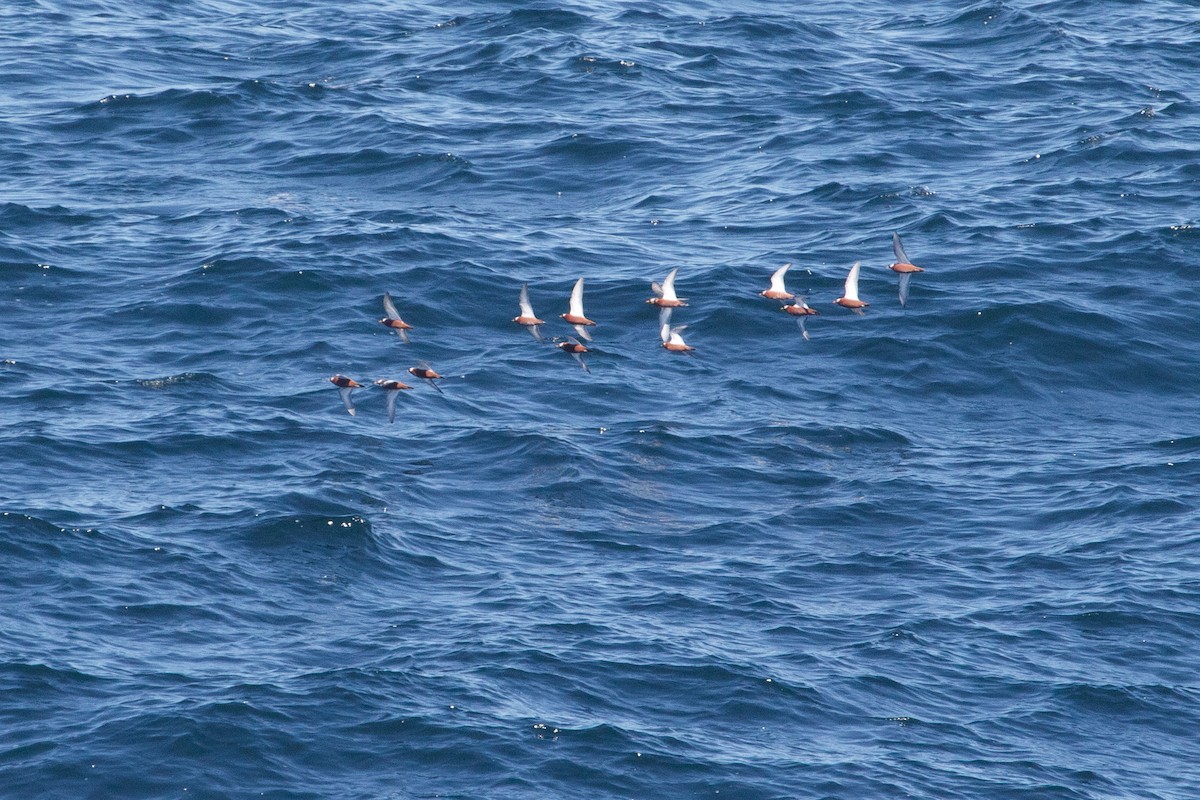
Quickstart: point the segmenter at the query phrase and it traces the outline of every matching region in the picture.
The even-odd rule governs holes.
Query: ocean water
[[[975,798],[1192,800],[1200,795],[1200,289],[1200,8],[1194,2],[631,2],[317,3],[310,0],[12,0],[0,7],[0,565],[0,798]],[[399,395],[392,424],[378,388],[356,390],[350,416],[328,377],[401,378],[422,359],[446,378]],[[649,286],[676,266],[690,357],[663,350]],[[579,276],[594,329],[585,371],[549,339],[574,335],[558,318]],[[789,286],[818,310],[806,329],[757,294],[785,261]],[[890,243],[894,231],[923,268],[901,308]],[[852,262],[862,261],[863,315],[834,306]],[[408,345],[379,323],[387,291],[414,329]],[[546,343],[511,323],[526,282]]]

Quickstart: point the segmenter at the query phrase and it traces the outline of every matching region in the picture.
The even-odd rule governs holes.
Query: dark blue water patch
[[[610,76],[635,78],[641,75],[642,70],[635,60],[627,59],[614,59],[586,53],[582,55],[571,55],[568,65],[585,74],[610,74]]]
[[[447,181],[469,183],[473,179],[470,161],[449,153],[435,153],[397,154],[375,149],[368,149],[346,153],[325,153],[293,157],[280,165],[279,170],[284,175],[311,175],[315,173],[330,176],[402,176],[407,183],[415,183],[428,188]]]
[[[548,7],[540,9],[513,9],[502,19],[492,23],[501,31],[516,30],[522,32],[541,32],[578,30],[591,26],[594,22],[592,17],[567,9]]]
[[[130,94],[108,96],[54,117],[52,126],[66,135],[83,136],[84,140],[101,139],[112,149],[144,153],[147,147],[155,151],[200,141],[202,137],[225,128],[227,120],[235,118],[242,99],[235,91],[169,89],[150,96]]]
[[[706,31],[720,39],[727,36],[740,37],[769,46],[785,40],[790,47],[803,42],[838,41],[838,32],[818,22],[781,15],[736,13],[727,17],[704,23]]]
[[[55,558],[60,554],[59,541],[62,537],[70,535],[67,531],[54,524],[30,515],[6,511],[0,513],[0,523],[4,529],[3,544],[9,558]]]
[[[1101,503],[1090,505],[1083,504],[1079,498],[1063,497],[1064,508],[1040,515],[1037,522],[1050,526],[1086,526],[1098,524],[1111,525],[1123,518],[1161,518],[1191,514],[1194,508],[1191,504],[1165,499],[1140,499],[1137,492],[1127,491],[1104,495],[1111,498]]]
[[[536,158],[545,165],[541,173],[547,188],[563,186],[563,176],[570,176],[568,186],[577,186],[582,181],[591,192],[597,186],[628,187],[629,179],[621,179],[620,174],[627,169],[637,174],[639,164],[667,160],[683,164],[687,163],[687,156],[673,147],[662,147],[641,136],[634,131],[607,128],[586,132],[563,133],[550,140],[539,143],[534,151]]]
[[[328,260],[288,258],[281,253],[273,257],[243,256],[234,250],[222,248],[221,255],[183,268],[182,278],[167,285],[144,284],[132,290],[119,312],[123,315],[158,316],[167,326],[173,323],[203,327],[237,327],[262,328],[292,313],[284,306],[272,310],[277,293],[294,298],[328,296],[332,287],[340,278]]]
[[[1195,149],[1181,148],[1165,151],[1161,147],[1150,148],[1138,145],[1137,138],[1146,138],[1122,133],[1086,132],[1084,136],[1072,144],[1046,152],[1042,156],[1048,168],[1075,170],[1085,163],[1094,167],[1105,166],[1118,166],[1126,169],[1134,167],[1146,168],[1179,164],[1181,160],[1195,157]]]
[[[329,547],[351,549],[358,549],[373,544],[373,537],[370,523],[365,519],[355,516],[330,516],[308,512],[310,506],[324,507],[328,505],[303,496],[293,496],[285,505],[303,516],[290,516],[258,522],[243,533],[255,547],[265,549],[280,547],[291,549],[305,549],[309,547]]]
[[[204,373],[189,373],[158,377],[134,379],[134,383],[141,388],[156,390],[207,391],[220,387],[222,383],[220,379],[213,375]]]
[[[573,134],[545,144],[541,150],[543,155],[562,158],[582,165],[603,164],[638,154],[643,144],[633,140],[607,139],[585,134]]]
[[[73,210],[63,206],[33,207],[18,203],[6,202],[0,209],[0,221],[4,222],[7,230],[20,232],[23,228],[39,228],[50,223],[66,226],[85,226],[99,222],[99,217]]]
[[[112,681],[71,668],[55,667],[45,664],[6,660],[0,664],[0,679],[8,696],[20,698],[22,702],[21,714],[35,713],[49,717],[76,712],[79,702],[100,702],[111,695]],[[39,737],[34,732],[23,728],[25,722],[18,713],[6,714],[5,722],[11,731],[20,733],[11,741],[23,743],[0,756],[7,762],[37,762],[47,753],[55,751],[60,745],[56,742]]]
[[[177,113],[187,115],[214,111],[224,115],[232,110],[234,97],[209,90],[168,89],[151,95],[145,96],[133,94],[109,95],[91,104],[83,106],[77,110],[104,118],[134,117],[140,114],[159,112],[166,114]]]
[[[936,20],[931,28],[939,37],[938,46],[942,48],[982,49],[993,53],[996,45],[1005,45],[1008,50],[997,55],[1010,55],[1016,58],[1028,51],[1061,46],[1061,40],[1067,37],[1062,27],[1031,11],[1012,8],[1001,2],[979,3],[964,11]]]

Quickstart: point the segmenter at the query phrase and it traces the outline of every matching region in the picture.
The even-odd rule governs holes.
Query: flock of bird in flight
[[[687,344],[681,334],[687,325],[671,326],[670,321],[673,309],[687,305],[687,301],[677,296],[674,284],[678,268],[670,271],[662,283],[652,283],[653,296],[645,302],[659,307],[659,324],[662,347],[673,353],[690,354],[695,348]],[[553,339],[557,347],[573,357],[585,372],[591,373],[581,355],[590,351],[579,339],[592,341],[588,328],[597,324],[584,313],[583,302],[584,277],[575,282],[567,312],[558,316],[574,328],[579,338]],[[785,288],[785,276],[792,264],[786,263],[772,274],[769,287],[758,294],[767,299],[792,302],[782,305],[781,310],[796,317],[804,339],[809,339],[804,319],[820,313]],[[913,274],[925,270],[913,264],[906,254],[898,234],[893,232],[893,250],[897,260],[888,267],[899,274],[899,299],[902,306],[906,305],[909,285]],[[845,281],[843,296],[835,300],[836,304],[860,314],[869,304],[860,299],[858,289],[861,262],[856,261],[850,269]],[[539,342],[544,341],[539,328],[546,322],[534,315],[527,284],[522,286],[519,297],[520,314],[511,321],[526,328]],[[395,331],[406,344],[410,341],[408,331],[414,327],[403,321],[390,295],[385,292],[383,302],[386,316],[379,322]],[[373,384],[385,391],[388,421],[394,423],[396,402],[399,392],[414,388],[396,379],[378,379]],[[349,415],[357,414],[351,392],[366,385],[337,373],[329,379],[338,389]],[[440,393],[441,389],[436,382],[443,377],[422,360],[417,366],[409,368],[408,373],[427,382]]]

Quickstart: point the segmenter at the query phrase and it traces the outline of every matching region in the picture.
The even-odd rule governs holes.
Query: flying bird
[[[586,317],[583,307],[583,300],[584,278],[580,277],[575,284],[570,297],[569,312],[559,316],[567,322],[572,325],[581,338],[591,341],[591,337],[586,328],[597,324]]]
[[[385,292],[383,301],[386,317],[380,320],[380,323],[396,331],[402,340],[407,344],[410,340],[407,331],[414,328],[402,320],[389,293]]]
[[[818,311],[807,304],[804,297],[788,305],[783,306],[781,310],[796,317],[804,339],[807,342],[810,338],[805,323],[806,317],[814,315],[820,315]]]
[[[430,385],[440,393],[444,393],[437,384],[436,381],[444,377],[432,369],[426,361],[420,361],[418,367],[411,367],[407,370],[410,374],[428,381]]]
[[[558,348],[572,355],[584,371],[590,374],[590,370],[582,359],[582,354],[589,352],[588,348],[572,337],[565,341],[557,344]]]
[[[655,305],[660,309],[659,318],[660,326],[669,323],[670,315],[673,308],[686,306],[687,302],[676,295],[674,284],[678,268],[674,268],[668,274],[661,285],[655,281],[651,285],[652,292],[657,296],[645,300],[649,304]]]
[[[861,314],[863,309],[870,304],[859,300],[858,287],[860,268],[860,262],[856,261],[851,268],[845,281],[844,296],[833,301],[837,304]]]
[[[661,285],[656,282],[651,284],[652,291],[656,296],[646,300],[647,304],[652,304],[662,308],[674,308],[688,305],[686,301],[677,297],[674,286],[678,268],[670,271]]]
[[[413,387],[397,380],[393,380],[377,379],[374,384],[384,390],[386,394],[387,411],[389,423],[394,423],[396,398],[401,390],[411,390]]]
[[[763,297],[775,300],[790,300],[794,298],[794,294],[787,291],[784,283],[785,275],[792,265],[790,262],[778,268],[771,276],[769,288],[759,293]]]
[[[351,398],[351,394],[354,389],[361,388],[363,385],[354,380],[340,374],[336,374],[328,379],[338,388],[342,400],[349,414],[353,416],[356,415],[356,408]]]
[[[513,318],[513,322],[526,328],[533,336],[539,342],[543,340],[538,326],[544,324],[544,320],[537,318],[533,311],[529,297],[528,288],[528,284],[523,284],[519,297],[520,315]]]
[[[893,232],[893,246],[896,262],[888,267],[899,274],[899,300],[902,306],[906,305],[910,280],[913,274],[925,270],[911,263],[904,250],[898,233]]]
[[[691,353],[695,348],[685,343],[680,332],[686,329],[686,325],[671,327],[667,324],[663,324],[660,329],[660,336],[662,340],[662,346],[670,352],[681,353]]]

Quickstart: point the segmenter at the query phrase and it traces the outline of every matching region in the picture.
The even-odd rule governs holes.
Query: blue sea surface
[[[757,3],[488,0],[458,4],[292,0],[11,0],[0,7],[0,710],[0,798],[582,798],[1196,800],[1200,785],[1200,5],[1168,0]],[[665,351],[649,286],[675,268],[690,356]],[[580,276],[593,337],[581,365],[553,345],[577,334],[559,318]],[[819,312],[805,327],[758,294],[788,261],[787,285]],[[919,266],[905,307],[899,303],[892,232]],[[545,342],[512,323],[526,282]],[[410,344],[379,323],[387,291],[412,329]],[[865,314],[834,305],[856,260]],[[376,379],[406,379],[390,424]],[[444,376],[440,392],[406,371],[423,360]],[[330,375],[359,380],[349,415]]]

